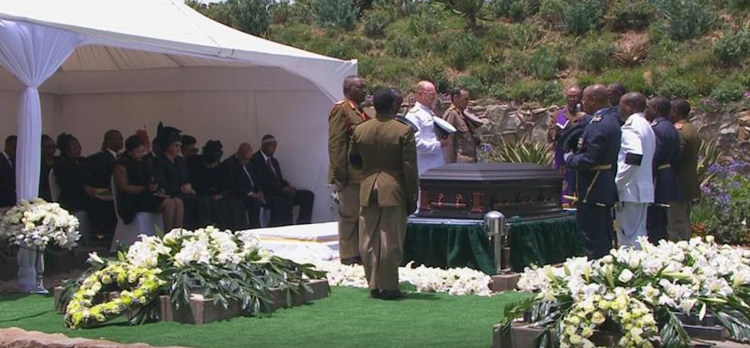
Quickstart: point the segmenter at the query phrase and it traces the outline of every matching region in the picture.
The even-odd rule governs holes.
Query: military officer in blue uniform
[[[656,138],[656,149],[653,160],[654,192],[654,203],[647,210],[647,233],[650,242],[656,243],[660,240],[668,238],[667,228],[668,222],[667,216],[669,203],[681,200],[683,195],[679,186],[674,168],[678,159],[680,144],[680,136],[673,124],[669,120],[671,105],[669,99],[661,96],[657,96],[649,101],[645,114],[646,119],[650,122]]]
[[[615,183],[616,165],[621,139],[621,130],[619,120],[619,113],[611,107],[606,86],[598,84],[587,87],[583,94],[583,110],[588,114],[593,116],[579,139],[577,153],[570,152],[565,155],[566,166],[575,172],[576,179],[577,205],[577,221],[584,238],[584,250],[588,259],[598,259],[608,254],[612,247],[612,241],[614,232],[612,214],[612,209],[617,199],[617,188]]]

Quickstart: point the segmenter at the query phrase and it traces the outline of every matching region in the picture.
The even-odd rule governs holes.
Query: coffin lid
[[[432,181],[460,181],[479,182],[537,180],[552,179],[558,179],[562,180],[563,176],[555,169],[531,163],[450,163],[439,167],[433,168],[424,173],[420,178],[421,181],[429,180]]]

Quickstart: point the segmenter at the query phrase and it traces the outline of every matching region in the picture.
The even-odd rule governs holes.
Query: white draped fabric
[[[39,174],[40,168],[41,108],[38,87],[58,69],[83,40],[81,35],[58,29],[28,23],[5,20],[0,20],[0,63],[26,86],[21,94],[18,115],[19,124],[16,157],[16,190],[18,199],[32,199],[38,197]]]
[[[16,154],[16,184],[17,200],[28,200],[38,197],[41,156],[41,106],[38,87],[58,69],[83,40],[83,36],[62,30],[28,23],[5,20],[0,20],[0,63],[24,84],[18,111],[18,140]],[[36,291],[36,281],[35,252],[21,247],[18,256],[18,279],[21,292]]]

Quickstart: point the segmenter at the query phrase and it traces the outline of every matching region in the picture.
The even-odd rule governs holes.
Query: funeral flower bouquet
[[[117,260],[105,260],[94,254],[90,255],[91,269],[79,279],[70,281],[66,284],[62,303],[68,301],[65,318],[66,325],[72,328],[93,326],[118,316],[127,311],[131,313],[131,323],[140,324],[158,315],[158,295],[168,295],[174,307],[188,306],[192,294],[198,293],[226,307],[233,303],[238,303],[247,315],[258,314],[261,304],[271,301],[270,289],[275,288],[286,290],[289,296],[299,295],[303,290],[309,290],[307,283],[310,279],[322,278],[325,274],[308,264],[301,264],[275,256],[270,252],[261,248],[257,237],[249,232],[238,232],[222,231],[212,227],[192,231],[176,228],[162,237],[143,236],[125,252],[119,252]],[[121,292],[114,300],[107,302],[96,301],[101,294],[113,291]]]
[[[538,294],[507,308],[503,328],[508,330],[512,321],[525,313],[532,324],[545,330],[536,343],[564,347],[594,347],[593,337],[595,329],[608,329],[620,335],[619,347],[651,347],[656,336],[661,335],[661,345],[671,347],[688,347],[689,337],[675,313],[698,317],[701,321],[709,313],[727,329],[734,340],[750,343],[750,251],[734,247],[717,245],[710,236],[704,240],[699,238],[677,243],[662,241],[657,245],[650,244],[645,237],[639,240],[643,250],[628,248],[616,249],[600,260],[588,261],[584,258],[569,259],[560,267],[527,268],[517,284],[520,289]]]
[[[9,243],[30,249],[34,248],[45,249],[49,243],[68,249],[75,247],[80,236],[78,229],[79,223],[77,219],[56,203],[48,203],[41,199],[35,199],[30,202],[23,200],[4,214],[0,223],[0,239],[8,239]]]
[[[491,278],[480,271],[467,268],[460,268],[444,269],[421,266],[414,268],[412,262],[403,267],[399,268],[399,275],[400,281],[409,283],[415,286],[417,292],[443,292],[452,295],[471,295],[488,296],[492,294],[489,285]],[[329,285],[367,288],[368,284],[363,267],[344,265],[337,261],[329,261],[327,262],[317,262],[317,268],[326,271]]]

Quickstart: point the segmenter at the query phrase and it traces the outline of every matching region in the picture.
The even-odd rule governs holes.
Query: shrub
[[[353,0],[315,0],[314,4],[317,18],[317,24],[322,27],[334,27],[343,29],[348,31],[352,30],[356,27],[357,21],[358,11],[354,4]]]
[[[505,64],[497,64],[481,63],[483,64],[474,65],[469,68],[469,75],[477,77],[483,84],[488,87],[505,82],[512,73]]]
[[[564,12],[568,6],[568,3],[564,0],[542,0],[541,2],[538,16],[546,23],[551,26],[556,28],[561,26],[564,18],[563,15]]]
[[[612,54],[614,50],[612,43],[606,40],[597,40],[586,43],[582,48],[578,61],[581,69],[596,72],[598,72],[605,68],[610,66],[612,61]]]
[[[656,8],[663,17],[664,21],[661,25],[661,30],[665,31],[673,40],[686,40],[701,36],[707,32],[713,25],[716,20],[716,16],[711,11],[711,4],[709,0],[683,0],[679,1],[671,0],[651,0],[656,4]]]
[[[554,78],[561,64],[561,59],[546,47],[541,47],[533,53],[530,58],[529,63],[532,73],[538,78],[548,80]]]
[[[612,29],[619,31],[636,30],[641,30],[648,27],[653,17],[654,8],[645,0],[616,0],[611,6],[609,12],[610,16],[609,25]]]
[[[366,78],[370,76],[373,72],[374,71],[374,67],[373,60],[367,57],[358,57],[358,62],[357,66],[358,74]]]
[[[267,32],[270,24],[271,20],[268,10],[269,0],[229,0],[225,3],[229,8],[232,27],[244,32],[254,35],[261,35]]]
[[[408,25],[408,30],[415,35],[434,35],[442,26],[446,16],[444,11],[441,5],[427,2],[428,3],[420,3],[413,14],[409,16]]]
[[[523,21],[526,16],[526,0],[493,0],[492,7],[497,18],[505,18],[514,21]]]
[[[552,167],[554,154],[552,147],[549,143],[533,142],[524,137],[518,143],[513,143],[502,141],[494,147],[493,151],[488,154],[488,162],[493,163],[533,163],[548,167]]]
[[[543,38],[544,33],[539,27],[529,22],[524,23],[512,26],[509,35],[510,41],[513,46],[520,48],[524,50],[532,48]]]
[[[650,95],[654,93],[653,87],[649,81],[647,81],[646,76],[647,72],[641,68],[634,69],[618,69],[605,71],[600,77],[599,83],[608,84],[616,82],[622,83],[628,91],[638,91],[646,95]]]
[[[696,89],[697,94],[702,95],[709,95],[716,86],[721,82],[722,78],[721,76],[711,69],[704,68],[699,70],[684,74],[683,77],[686,81],[692,82]]]
[[[530,101],[540,102],[548,105],[562,103],[562,96],[560,92],[560,87],[556,82],[535,80],[527,82],[519,82],[509,86],[493,86],[490,90],[490,94],[494,97],[501,100],[513,101],[519,103]]]
[[[387,42],[386,47],[387,51],[391,54],[402,58],[411,57],[414,53],[414,45],[413,40],[406,36],[398,36],[393,38]]]
[[[697,94],[696,90],[693,84],[687,81],[677,78],[679,79],[670,79],[664,82],[657,90],[657,94],[667,97],[671,99],[678,98],[684,98],[686,99],[693,96]]]
[[[450,87],[450,81],[447,74],[445,64],[441,59],[428,54],[427,56],[419,60],[414,69],[413,75],[419,80],[426,80],[433,83],[439,91],[447,91]]]
[[[696,223],[698,230],[715,237],[717,242],[732,244],[748,244],[750,240],[750,225],[746,224],[750,216],[750,181],[748,174],[750,170],[747,164],[739,162],[731,162],[724,165],[714,165],[708,170],[716,175],[712,180],[702,187],[703,197],[698,206]]]
[[[443,4],[451,11],[458,14],[465,19],[467,27],[471,29],[475,29],[478,27],[477,22],[478,20],[483,18],[488,5],[486,0],[434,0]]]
[[[293,12],[294,6],[287,0],[282,0],[272,3],[269,7],[269,12],[271,19],[274,24],[285,24],[291,20],[294,14]]]
[[[594,29],[597,29],[601,26],[603,18],[603,13],[601,0],[568,0],[568,6],[565,6],[563,10],[563,21],[566,31],[572,34],[577,35],[582,34]]]
[[[711,93],[711,97],[717,101],[725,103],[740,100],[743,96],[745,90],[744,86],[739,82],[731,80],[725,80],[717,86]]]
[[[455,83],[453,87],[461,87],[465,88],[469,90],[470,94],[473,99],[478,99],[482,97],[486,94],[487,89],[485,84],[477,77],[470,75],[463,75],[458,78]]]
[[[728,32],[721,38],[716,41],[713,50],[715,56],[724,66],[740,65],[750,54],[750,31],[744,30],[739,30],[741,31]]]
[[[381,36],[385,34],[385,30],[390,22],[391,19],[389,14],[384,10],[379,9],[375,9],[367,12],[363,18],[363,31],[365,35],[372,37],[376,37]]]
[[[449,65],[459,70],[464,70],[469,64],[471,62],[479,58],[482,52],[482,48],[479,44],[478,40],[472,35],[463,35],[459,36],[454,36],[452,41],[448,45],[447,57]]]

